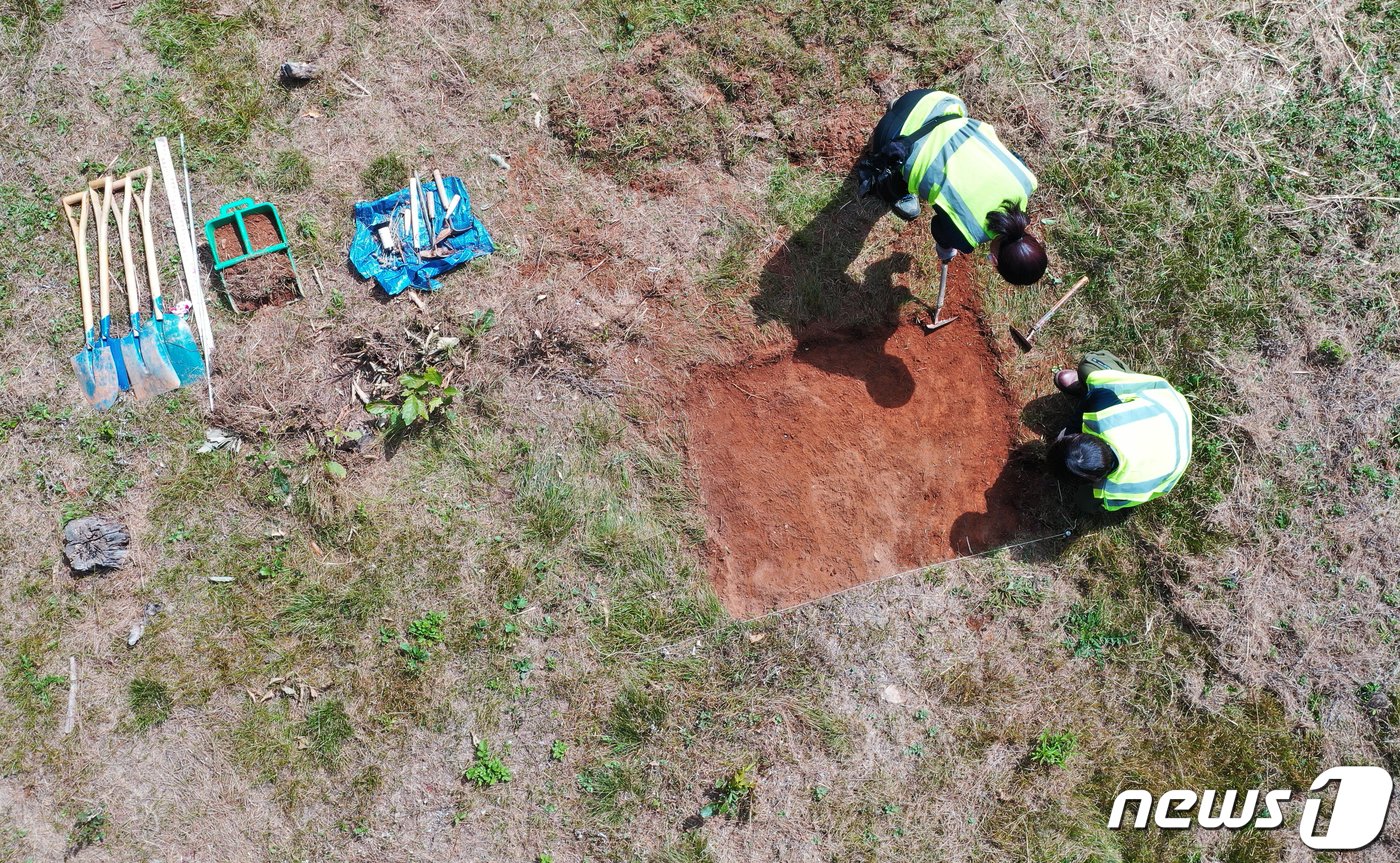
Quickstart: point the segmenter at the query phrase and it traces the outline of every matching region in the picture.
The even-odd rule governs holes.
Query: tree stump
[[[128,557],[130,537],[127,528],[121,523],[93,516],[72,520],[64,528],[65,547],[64,552],[71,568],[77,573],[89,573],[101,569],[115,569],[125,565]]]

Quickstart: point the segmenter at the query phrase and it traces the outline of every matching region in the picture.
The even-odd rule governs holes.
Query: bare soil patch
[[[1050,481],[1037,469],[1007,464],[1018,436],[1015,412],[973,308],[952,308],[963,319],[928,336],[915,326],[900,324],[808,340],[789,351],[736,366],[710,368],[693,377],[686,398],[691,460],[698,472],[709,532],[708,558],[713,585],[728,610],[740,619],[793,605],[907,569],[999,545],[1034,527],[1033,504],[1049,493]]]

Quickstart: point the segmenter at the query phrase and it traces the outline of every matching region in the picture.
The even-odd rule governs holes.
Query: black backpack
[[[863,198],[873,193],[892,206],[894,202],[905,195],[903,180],[903,167],[917,141],[927,135],[935,128],[945,122],[964,118],[961,114],[947,113],[929,120],[913,132],[898,137],[886,144],[878,151],[859,160],[855,167],[858,183],[858,195]]]

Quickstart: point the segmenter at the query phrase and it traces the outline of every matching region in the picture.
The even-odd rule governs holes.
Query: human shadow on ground
[[[1045,537],[1067,530],[1080,535],[1127,521],[1135,510],[1131,508],[1112,512],[1105,511],[1092,492],[1092,486],[1064,481],[1055,476],[1046,461],[1047,441],[1035,441],[1015,447],[993,485],[985,493],[986,506],[983,511],[964,513],[955,520],[949,534],[949,544],[957,555],[980,553],[1008,544]],[[1044,542],[1027,547],[1020,557],[1031,562],[1056,559],[1065,546],[1065,542]],[[1051,397],[1068,405],[1070,401],[1057,394]],[[1053,438],[1062,424],[1048,435]]]
[[[795,361],[808,364],[827,372],[863,380],[868,394],[877,405],[888,408],[899,407],[909,402],[915,392],[915,379],[902,358],[887,353],[886,346],[895,329],[895,325],[888,325],[854,337],[851,333],[813,333],[800,342],[794,356]]]
[[[955,520],[949,534],[949,546],[959,555],[984,552],[1006,544],[1064,530],[1073,526],[1074,517],[1062,504],[1055,479],[1046,471],[1044,456],[1047,447],[1040,440],[1015,447],[995,482],[985,492],[985,507],[981,512],[966,512]],[[1042,551],[1033,546],[1030,555],[1043,555]]]
[[[885,345],[897,327],[899,308],[913,297],[907,289],[895,286],[894,275],[912,269],[912,257],[900,252],[868,265],[858,280],[847,272],[860,254],[874,226],[890,209],[880,201],[857,199],[855,178],[850,174],[839,191],[813,219],[793,234],[763,266],[757,293],[749,299],[758,323],[779,322],[787,326],[800,346],[794,358],[832,373],[863,380],[873,401],[884,407],[897,407],[910,401],[916,382],[903,360],[886,352]],[[836,347],[848,343],[849,350]]]
[[[1072,433],[1079,432],[1082,427],[1079,401],[1056,392],[1034,399],[1021,410],[1021,422],[1043,439],[1038,457],[1042,469],[1057,487],[1064,511],[1070,519],[1076,520],[1080,532],[1121,523],[1130,517],[1135,508],[1110,512],[1106,511],[1092,493],[1092,486],[1055,479],[1044,459],[1045,449],[1064,431]]]
[[[1078,430],[1080,414],[1075,400],[1058,392],[1033,399],[1023,407],[1020,415],[1021,423],[1048,441],[1053,441],[1062,429]]]

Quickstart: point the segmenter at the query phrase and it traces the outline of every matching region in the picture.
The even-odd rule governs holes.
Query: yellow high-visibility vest
[[[900,131],[901,135],[913,134],[932,117],[954,114],[962,118],[941,123],[915,143],[903,167],[909,193],[937,206],[947,214],[974,248],[992,238],[987,225],[987,214],[1001,208],[1005,201],[1015,202],[1025,209],[1038,184],[1035,176],[1015,155],[1000,142],[993,127],[967,117],[967,108],[959,96],[936,90],[922,98],[915,106]]]
[[[1190,461],[1192,442],[1192,415],[1186,400],[1166,381],[1159,377],[1113,370],[1095,370],[1088,375],[1086,382],[1091,398],[1095,389],[1109,389],[1120,399],[1120,403],[1096,412],[1085,412],[1081,430],[1106,442],[1116,455],[1119,463],[1117,469],[1094,487],[1094,496],[1102,501],[1105,509],[1111,511],[1139,505],[1168,493],[1184,473]]]

